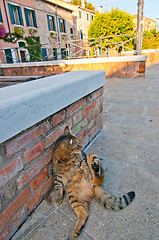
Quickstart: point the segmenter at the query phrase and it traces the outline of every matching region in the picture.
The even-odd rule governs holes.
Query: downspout
[[[7,21],[8,28],[10,35],[11,33],[9,22],[7,11],[6,7],[5,0],[3,0],[4,7]]]

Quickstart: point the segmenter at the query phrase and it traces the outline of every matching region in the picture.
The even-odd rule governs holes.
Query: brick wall
[[[68,60],[56,61],[48,62],[19,64],[9,65],[2,65],[1,75],[8,76],[47,76],[54,75],[66,72],[75,71],[98,70],[104,70],[107,78],[137,78],[144,77],[145,72],[145,68],[146,56],[130,56],[126,57],[116,57],[104,58],[90,59]],[[142,64],[142,70],[140,69]]]
[[[0,197],[0,239],[9,239],[23,222],[27,219],[28,216],[33,210],[42,200],[44,196],[53,185],[53,178],[52,157],[53,145],[55,141],[63,132],[66,125],[70,126],[73,133],[77,135],[82,142],[83,146],[87,146],[99,132],[103,124],[102,120],[103,118],[103,86],[97,90],[68,106],[58,112],[10,139],[0,145],[0,186],[1,190]]]

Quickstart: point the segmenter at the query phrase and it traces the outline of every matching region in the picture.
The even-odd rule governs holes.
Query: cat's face
[[[55,147],[58,151],[60,155],[65,156],[65,158],[70,157],[68,156],[72,156],[77,153],[81,151],[82,147],[80,144],[80,142],[78,138],[71,134],[68,127],[66,127],[64,131],[64,134],[58,139],[56,144]]]

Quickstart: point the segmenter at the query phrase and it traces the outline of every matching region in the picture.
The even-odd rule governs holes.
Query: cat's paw
[[[75,229],[72,233],[72,237],[73,239],[79,236],[79,232],[78,234]]]
[[[92,163],[92,168],[95,172],[99,172],[100,169],[99,162],[95,161],[97,162]]]
[[[53,202],[55,204],[53,205],[59,206],[62,202],[62,198],[55,198]]]

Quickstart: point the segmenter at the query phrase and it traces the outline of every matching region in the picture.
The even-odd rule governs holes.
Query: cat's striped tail
[[[124,208],[132,202],[135,197],[135,192],[133,191],[127,193],[121,197],[119,198],[113,197],[108,194],[101,186],[96,186],[95,189],[95,194],[97,198],[98,198],[100,202],[104,207],[108,209],[112,209],[116,211]]]

